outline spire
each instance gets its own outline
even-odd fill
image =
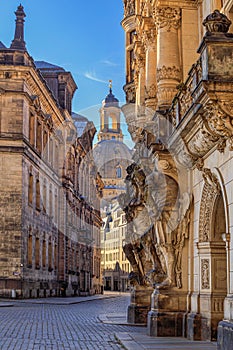
[[[109,80],[109,91],[111,95],[112,92],[112,80]]]
[[[10,47],[11,49],[22,50],[26,50],[26,47],[24,39],[24,18],[26,17],[23,6],[20,4],[18,7],[16,13],[15,11],[16,17],[16,22],[15,33],[14,38]]]

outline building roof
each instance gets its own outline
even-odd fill
[[[83,116],[73,112],[72,114],[72,118],[77,131],[78,137],[81,137],[83,134],[88,124],[89,123],[90,123],[88,119],[87,118]]]
[[[65,69],[61,67],[50,63],[45,61],[35,61],[36,68],[37,68],[41,70],[48,70],[61,72],[65,72]]]
[[[0,40],[0,49],[6,49],[7,48]]]
[[[106,164],[113,161],[114,161],[118,160],[120,165],[122,161],[127,161],[131,163],[132,161],[132,154],[128,146],[121,141],[110,139],[112,140],[103,140],[99,142],[94,146],[93,153],[94,158],[96,166],[97,166],[98,170],[100,169]],[[107,174],[101,174],[104,178],[108,177]]]
[[[109,106],[113,105],[116,106],[116,105],[118,106],[119,101],[112,92],[112,88],[110,86],[109,93],[104,100],[103,103],[108,106],[109,104]]]

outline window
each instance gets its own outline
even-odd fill
[[[54,268],[56,271],[57,267],[57,244],[55,244],[54,249]]]
[[[52,271],[52,245],[51,241],[49,241],[48,252],[48,270],[51,271]]]
[[[30,172],[29,176],[28,191],[28,204],[31,205],[33,204],[33,176]]]
[[[132,44],[133,44],[133,42],[136,32],[136,30],[134,30],[129,33],[130,38],[129,43]]]
[[[42,255],[42,265],[44,269],[46,266],[46,242],[47,241],[43,240],[43,244]]]
[[[39,210],[40,210],[40,184],[39,179],[37,179],[36,184],[36,209]]]
[[[121,178],[122,176],[122,170],[120,166],[119,165],[116,169],[116,172],[117,178]]]
[[[49,214],[52,218],[53,212],[53,202],[52,193],[52,189],[50,186],[49,195]]]
[[[58,198],[57,194],[55,194],[55,198],[54,211],[54,221],[57,225],[58,217]]]
[[[36,237],[35,246],[35,267],[36,269],[40,269],[40,241],[38,237]]]
[[[43,136],[43,155],[46,160],[47,160],[48,156],[48,133],[45,129]]]
[[[46,208],[47,194],[47,188],[45,183],[44,182],[43,189],[43,212],[46,213]]]
[[[29,123],[29,141],[32,146],[36,145],[35,144],[35,118],[31,113]]]
[[[36,146],[39,153],[41,153],[42,149],[42,125],[38,120],[37,122],[36,137]]]
[[[27,263],[29,268],[33,267],[32,266],[32,236],[30,233],[28,237],[27,248]]]

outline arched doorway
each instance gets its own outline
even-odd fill
[[[204,169],[204,178],[205,182],[203,190],[200,209],[199,228],[199,238],[198,247],[200,266],[200,301],[201,331],[201,338],[205,340],[216,340],[218,323],[224,318],[224,300],[227,294],[227,263],[226,244],[224,240],[224,236],[227,231],[226,216],[226,212],[223,195],[218,179],[209,169]]]

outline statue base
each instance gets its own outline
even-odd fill
[[[193,341],[202,339],[201,332],[201,326],[200,328],[201,322],[201,315],[196,313],[189,313],[187,319],[187,337],[188,339]]]
[[[228,350],[232,348],[233,340],[233,322],[231,321],[221,321],[218,326],[218,331],[217,348],[220,350]]]
[[[188,294],[171,290],[172,291],[159,291],[155,290],[152,295],[151,300],[151,310],[148,314],[147,327],[148,335],[155,336],[186,337],[186,322],[187,316],[186,305],[187,295]]]
[[[129,307],[128,305],[127,318],[127,322],[133,324],[145,324],[146,326],[147,320],[147,315],[150,310],[150,305],[151,295],[153,291],[154,290],[150,287],[140,286],[135,286],[132,292],[131,293],[131,301]]]

